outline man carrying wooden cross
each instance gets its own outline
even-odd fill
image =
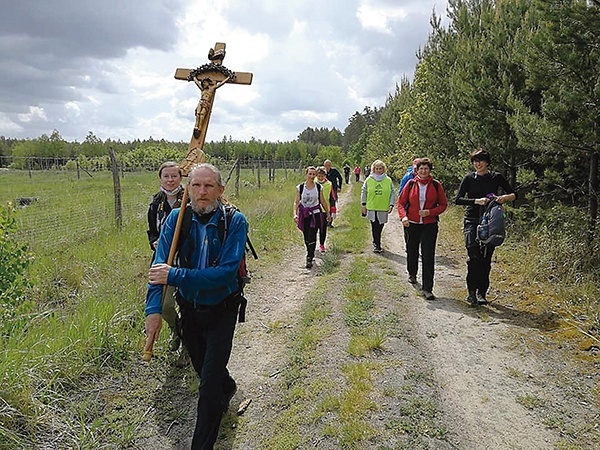
[[[175,286],[177,290],[176,298],[180,311],[179,331],[193,366],[200,378],[197,417],[191,450],[212,449],[217,438],[221,419],[237,389],[235,381],[228,372],[227,366],[232,348],[234,331],[242,299],[238,269],[244,256],[248,226],[246,218],[238,211],[229,214],[221,201],[225,186],[219,170],[211,164],[196,164],[195,156],[203,157],[202,147],[216,86],[224,80],[235,83],[235,74],[214,68],[214,62],[203,70],[197,69],[192,77],[200,87],[204,85],[214,88],[201,101],[205,101],[202,121],[197,119],[186,159],[180,167],[189,178],[184,195],[184,201],[189,193],[190,206],[193,211],[189,231],[178,247],[179,233],[185,212],[185,201],[168,216],[161,230],[155,257],[148,274],[148,289],[145,311],[147,340],[144,355],[150,358],[153,343],[158,337],[162,324],[162,293],[165,285]],[[223,220],[227,220],[226,233],[222,233]],[[173,264],[174,250],[178,250],[177,262]]]

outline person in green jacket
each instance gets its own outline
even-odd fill
[[[368,218],[371,223],[373,242],[373,251],[376,253],[382,253],[381,240],[382,233],[385,223],[387,223],[388,215],[393,209],[396,199],[396,195],[391,178],[386,175],[387,168],[384,162],[380,160],[376,160],[372,163],[370,173],[364,182],[361,191],[361,195],[362,215]]]

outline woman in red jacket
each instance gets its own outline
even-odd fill
[[[409,276],[408,281],[412,284],[416,283],[416,277],[418,270],[419,249],[421,250],[422,264],[422,284],[423,294],[427,300],[434,300],[433,288],[434,272],[435,250],[438,232],[438,223],[439,217],[447,208],[447,200],[444,189],[440,182],[431,178],[432,163],[429,158],[422,158],[417,162],[416,171],[417,175],[404,186],[397,203],[399,216],[405,229],[407,237],[407,268]]]

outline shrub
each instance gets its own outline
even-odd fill
[[[515,227],[512,231],[522,239],[537,248],[538,260],[537,267],[540,275],[547,279],[565,281],[577,281],[590,277],[595,279],[598,275],[597,268],[600,264],[600,237],[597,232],[592,242],[588,240],[588,224],[585,213],[579,209],[558,204],[549,208],[534,202],[527,208],[511,210],[514,217]]]
[[[31,283],[27,276],[27,270],[32,260],[27,244],[19,243],[15,237],[17,229],[16,218],[16,211],[13,204],[9,203],[5,206],[0,205],[0,332],[3,337],[8,336],[16,324],[15,319],[28,310],[30,305],[26,300]]]

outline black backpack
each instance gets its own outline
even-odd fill
[[[185,209],[177,245],[177,254],[176,259],[178,267],[189,267],[189,260],[194,250],[194,246],[191,242],[186,252],[182,252],[183,245],[188,239],[190,234],[192,219],[194,213],[189,203]],[[251,276],[247,268],[245,253],[238,269],[238,278],[239,292],[242,298],[239,315],[239,322],[245,322],[245,310],[247,301],[243,295],[244,286],[251,282]],[[220,204],[223,213],[217,225],[217,232],[221,243],[224,243],[228,234],[229,224],[238,208],[231,204]],[[249,250],[255,260],[259,258],[248,236],[246,236],[246,254]]]
[[[483,246],[495,247],[501,245],[504,241],[506,236],[504,214],[504,210],[502,205],[494,200],[491,200],[488,204],[483,214],[480,219],[480,223],[477,227],[477,241]]]

